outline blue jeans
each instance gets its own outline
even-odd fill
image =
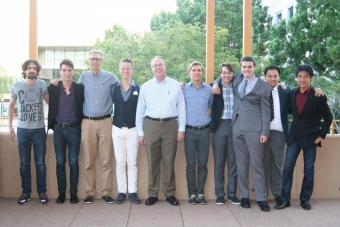
[[[34,155],[34,159],[36,167],[36,176],[37,188],[38,194],[46,192],[46,167],[45,163],[46,145],[46,135],[45,128],[33,129],[18,128],[17,129],[18,144],[20,160],[20,173],[22,181],[22,193],[26,193],[30,195],[32,191],[31,184],[31,155],[32,143],[33,145]]]
[[[66,193],[66,173],[65,169],[66,157],[66,147],[68,147],[68,157],[70,169],[70,186],[69,193],[77,193],[77,189],[79,174],[78,156],[79,154],[81,134],[80,125],[72,127],[66,127],[55,125],[54,130],[54,144],[56,156],[56,170],[58,185],[58,189],[59,193]]]
[[[283,173],[283,177],[281,197],[283,201],[289,201],[291,197],[291,192],[293,177],[293,173],[296,162],[301,149],[303,150],[304,168],[304,176],[300,196],[300,201],[309,201],[313,191],[314,183],[314,165],[316,157],[316,149],[317,145],[313,143],[304,148],[301,148],[298,143],[296,138],[291,145],[287,147],[286,157],[285,162]]]

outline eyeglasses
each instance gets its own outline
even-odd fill
[[[91,61],[99,61],[103,59],[100,58],[90,58]]]
[[[155,64],[151,66],[154,68],[161,67],[165,65],[166,64]]]

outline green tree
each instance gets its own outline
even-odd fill
[[[166,23],[162,29],[146,33],[142,36],[130,33],[119,25],[115,25],[106,31],[106,35],[103,41],[97,41],[95,48],[103,51],[103,69],[114,72],[120,77],[117,72],[119,61],[123,58],[131,58],[134,62],[134,73],[133,78],[137,83],[142,84],[153,77],[150,64],[151,59],[157,55],[163,56],[167,64],[167,75],[180,81],[190,81],[187,72],[187,67],[192,61],[197,60],[205,64],[206,49],[205,44],[205,27],[198,23],[195,25],[189,24],[185,24],[179,21],[171,20],[171,23]],[[216,27],[216,46],[219,51],[215,53],[215,62],[221,63],[227,60],[237,64],[237,59],[233,56],[227,48],[222,48],[224,42],[228,37],[228,31],[224,28]],[[216,75],[218,72],[218,67],[216,67]]]
[[[224,47],[229,49],[232,53],[238,59],[242,58],[243,37],[243,2],[238,0],[215,0],[215,25],[221,27],[226,28],[229,32],[228,38],[225,42]],[[193,24],[197,23],[206,24],[206,0],[196,0],[192,1],[188,0],[177,0],[177,11],[174,13],[170,13],[166,14],[164,11],[154,15],[151,19],[150,26],[153,31],[162,29],[166,21],[171,22],[170,19],[182,21],[185,24]],[[253,10],[253,19],[252,23],[253,27],[253,55],[264,56],[267,54],[267,46],[266,46],[269,36],[269,30],[272,18],[268,13],[268,7],[263,7],[260,0],[252,0]]]
[[[12,85],[19,79],[17,77],[9,76],[0,76],[0,94],[6,94],[10,93]]]
[[[296,8],[297,13],[288,21],[282,20],[280,24],[271,28],[271,40],[269,46],[270,62],[283,68],[283,75],[286,77],[293,74],[294,70],[299,64],[304,63],[312,65],[317,74],[339,80],[338,76],[340,69],[340,25],[339,2],[336,0],[323,1],[325,0],[298,0]],[[286,80],[292,80],[288,78]]]

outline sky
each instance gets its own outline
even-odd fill
[[[120,24],[125,28],[133,33],[140,32],[145,32],[150,30],[149,25],[151,17],[162,10],[175,12],[176,8],[176,0],[38,0],[38,46],[66,46],[83,45],[87,46],[94,45],[96,38],[103,39],[105,30],[111,28],[114,23]],[[0,67],[4,68],[9,75],[20,75],[21,63],[28,59],[29,14],[29,0],[0,0]]]

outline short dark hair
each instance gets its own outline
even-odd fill
[[[253,62],[254,68],[256,65],[256,60],[251,56],[245,56],[241,59],[240,64],[241,66],[242,64],[242,62]]]
[[[271,66],[267,66],[264,70],[264,76],[266,77],[268,70],[276,70],[278,73],[280,77],[280,68],[278,66],[272,65]]]
[[[22,75],[24,79],[26,78],[26,74],[25,72],[30,64],[33,63],[36,67],[37,73],[37,77],[39,74],[41,69],[41,65],[38,63],[39,62],[33,59],[30,59],[26,61],[22,64]]]
[[[63,59],[60,63],[60,71],[62,69],[62,65],[67,65],[71,67],[73,71],[74,69],[74,65],[72,61],[68,59]]]
[[[190,72],[193,66],[199,65],[201,68],[202,72],[204,72],[204,68],[202,63],[198,61],[194,61],[189,65],[188,70],[188,72]]]
[[[221,64],[220,66],[220,70],[219,70],[221,75],[222,72],[222,68],[225,67],[231,72],[234,73],[234,65],[233,64],[228,62],[225,62]]]
[[[295,73],[295,77],[297,77],[297,76],[300,71],[304,71],[309,72],[307,73],[311,76],[309,77],[313,77],[314,75],[314,71],[312,67],[310,65],[306,64],[301,64],[303,65],[299,65],[296,70]]]
[[[121,59],[121,60],[119,64],[120,65],[124,62],[130,63],[132,67],[132,69],[134,65],[132,60],[128,58],[125,58]]]

